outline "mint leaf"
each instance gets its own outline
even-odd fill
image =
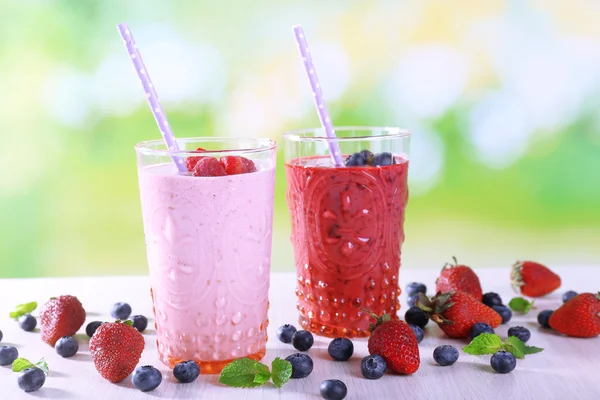
[[[20,372],[26,369],[34,366],[30,361],[24,358],[17,358],[12,364],[12,371],[15,372]]]
[[[272,373],[272,379],[273,383],[276,387],[280,388],[290,379],[292,372],[292,366],[290,362],[282,359],[278,357],[272,361],[272,367],[271,365]]]
[[[45,359],[46,358],[42,358],[34,365],[39,368],[43,371],[45,375],[48,375],[49,371],[49,367]]]
[[[525,345],[525,355],[533,354],[538,353],[544,350],[543,348],[539,348],[534,346],[529,346]]]
[[[502,341],[498,335],[487,333],[483,333],[473,339],[469,345],[463,347],[463,351],[468,354],[474,355],[493,354],[502,348]]]
[[[518,338],[514,336],[509,336],[505,341],[502,347],[505,350],[513,354],[516,358],[520,359],[524,358],[525,354],[525,344]]]
[[[37,308],[37,302],[30,302],[28,303],[20,304],[15,307],[15,311],[9,313],[10,318],[17,319],[21,316],[27,314],[31,313],[33,311]]]
[[[527,314],[530,310],[535,302],[534,300],[530,302],[526,299],[522,297],[518,297],[511,299],[511,300],[508,305],[513,311],[520,312],[524,314]]]
[[[221,372],[219,379],[219,382],[228,386],[245,388],[256,387],[265,383],[268,379],[264,380],[264,376],[268,373],[270,378],[269,370],[267,366],[256,361],[246,358],[242,358],[234,361],[225,366]]]

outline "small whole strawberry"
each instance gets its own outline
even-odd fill
[[[247,173],[256,172],[256,167],[253,161],[244,157],[238,156],[225,156],[220,158],[220,162],[223,166],[228,176],[229,175],[233,175]]]
[[[421,293],[419,295],[418,307],[425,311],[428,315],[449,337],[456,338],[464,338],[469,337],[470,330],[474,324],[479,322],[487,324],[494,328],[498,327],[502,323],[502,318],[496,311],[482,303],[469,294],[464,292],[450,292],[446,293],[439,293],[431,299]]]
[[[202,157],[196,164],[192,172],[192,175],[198,177],[208,177],[223,176],[227,175],[225,170],[216,158],[212,157]]]
[[[560,287],[561,283],[561,279],[559,276],[543,265],[532,261],[518,261],[513,266],[511,272],[511,280],[513,287],[523,295],[531,297],[539,297],[550,293]]]
[[[554,312],[549,319],[549,323],[552,328],[557,331],[568,336],[584,338],[594,337],[600,335],[600,292],[596,294],[588,293],[583,293],[576,296],[569,300]]]
[[[189,172],[193,172],[194,168],[200,159],[204,158],[204,156],[191,156],[186,159],[186,165],[187,169]],[[207,151],[203,148],[198,147],[196,151],[198,152],[202,152]]]
[[[43,341],[52,346],[63,336],[73,336],[85,322],[86,313],[81,303],[75,296],[66,295],[52,298],[42,306],[40,313],[40,327],[41,337]]]
[[[380,317],[367,310],[363,310],[376,318],[376,323],[371,325],[371,334],[368,340],[368,349],[370,354],[378,354],[385,360],[389,369],[399,374],[412,374],[417,371],[420,365],[420,355],[417,340],[414,332],[406,322],[399,320],[391,320],[390,315],[384,314]]]
[[[113,383],[120,382],[133,372],[140,359],[144,346],[144,339],[140,332],[132,326],[132,321],[119,322],[119,321],[111,323],[105,323],[99,326],[95,333],[90,340],[89,345],[90,353],[95,367],[102,377]]]
[[[436,292],[445,293],[452,291],[461,291],[471,294],[476,299],[480,301],[483,299],[483,294],[479,278],[478,277],[471,268],[465,265],[459,265],[456,258],[453,256],[454,264],[446,263],[443,268],[441,274],[436,281]]]

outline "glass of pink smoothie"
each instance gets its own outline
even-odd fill
[[[268,139],[214,138],[177,139],[181,150],[175,153],[168,150],[162,140],[142,142],[136,146],[142,212],[156,328],[159,359],[172,369],[180,361],[195,360],[203,373],[218,373],[231,360],[244,357],[260,360],[266,352],[268,300],[276,155],[276,143]],[[178,173],[172,156],[185,158],[190,171],[186,174]],[[204,163],[211,166],[199,172],[195,164],[208,157],[215,159]]]

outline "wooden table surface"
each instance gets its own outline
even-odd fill
[[[152,315],[147,277],[107,277],[24,279],[0,280],[0,329],[5,334],[1,344],[17,346],[20,356],[35,361],[44,356],[50,367],[50,373],[43,388],[31,394],[24,393],[17,387],[17,374],[10,371],[10,367],[0,367],[0,399],[50,398],[55,399],[143,399],[153,398],[202,399],[289,399],[320,398],[319,385],[323,380],[334,378],[343,380],[349,389],[347,399],[489,399],[600,399],[600,337],[589,339],[568,338],[539,327],[535,318],[541,309],[554,309],[561,305],[561,294],[568,289],[593,292],[600,289],[600,267],[555,268],[563,279],[563,285],[557,292],[537,301],[537,309],[526,316],[514,315],[511,321],[496,330],[503,338],[510,326],[521,325],[531,329],[532,337],[528,344],[546,348],[543,352],[518,361],[516,370],[504,376],[493,372],[489,364],[490,356],[470,356],[461,351],[458,363],[449,367],[436,366],[432,358],[433,349],[440,344],[452,344],[460,348],[467,343],[446,338],[436,325],[430,322],[426,329],[426,336],[420,346],[422,367],[412,376],[385,375],[381,380],[370,381],[363,378],[360,372],[360,359],[367,355],[366,340],[355,340],[355,353],[349,362],[333,362],[327,354],[328,338],[315,337],[315,344],[309,353],[315,362],[314,372],[306,379],[292,380],[279,390],[271,385],[250,389],[237,389],[220,386],[217,375],[207,375],[190,384],[177,384],[169,370],[157,360],[154,329],[145,332],[146,347],[139,365],[152,364],[163,372],[163,382],[154,392],[143,393],[134,388],[129,378],[118,384],[110,384],[95,371],[88,349],[88,340],[83,327],[77,337],[80,343],[79,354],[65,360],[40,340],[39,331],[24,332],[7,316],[12,306],[31,301],[41,302],[49,297],[64,294],[77,295],[89,314],[86,323],[92,320],[110,320],[109,313],[113,302],[126,301],[132,306],[134,314]],[[295,351],[292,346],[277,342],[274,330],[283,323],[296,323],[295,297],[294,292],[295,276],[291,273],[275,273],[272,277],[270,298],[271,302],[268,351],[265,360],[269,362],[277,356],[284,358]],[[507,269],[477,269],[484,291],[497,291],[507,303],[512,296]],[[420,281],[432,288],[439,269],[419,270],[401,270],[401,283]],[[404,315],[406,297],[401,295]]]

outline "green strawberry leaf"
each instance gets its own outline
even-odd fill
[[[12,371],[15,372],[20,372],[28,368],[30,368],[34,366],[30,361],[24,358],[17,358],[12,364]]]
[[[41,369],[44,373],[47,376],[49,372],[49,367],[45,359],[46,358],[42,358],[34,365],[37,367]]]
[[[282,359],[278,357],[273,360],[271,368],[272,368],[272,379],[273,383],[276,387],[280,388],[290,379],[292,372],[292,366],[290,362]]]
[[[20,304],[15,307],[15,311],[9,313],[10,318],[17,319],[23,315],[29,314],[37,308],[37,302],[30,302],[28,303]]]
[[[531,302],[526,299],[522,297],[518,297],[511,299],[511,300],[508,305],[513,311],[520,312],[524,314],[527,314],[535,303],[535,301],[531,301]]]
[[[268,381],[270,374],[268,366],[247,358],[242,358],[233,361],[225,366],[221,372],[219,379],[219,382],[228,386],[245,388],[256,387],[261,385]],[[269,375],[265,380],[267,374]]]
[[[126,321],[121,321],[125,324],[129,326],[133,326],[133,321],[131,320],[124,320]]]
[[[475,355],[493,354],[502,348],[502,341],[498,335],[487,333],[483,333],[474,338],[469,345],[463,347],[463,351],[468,354]]]

